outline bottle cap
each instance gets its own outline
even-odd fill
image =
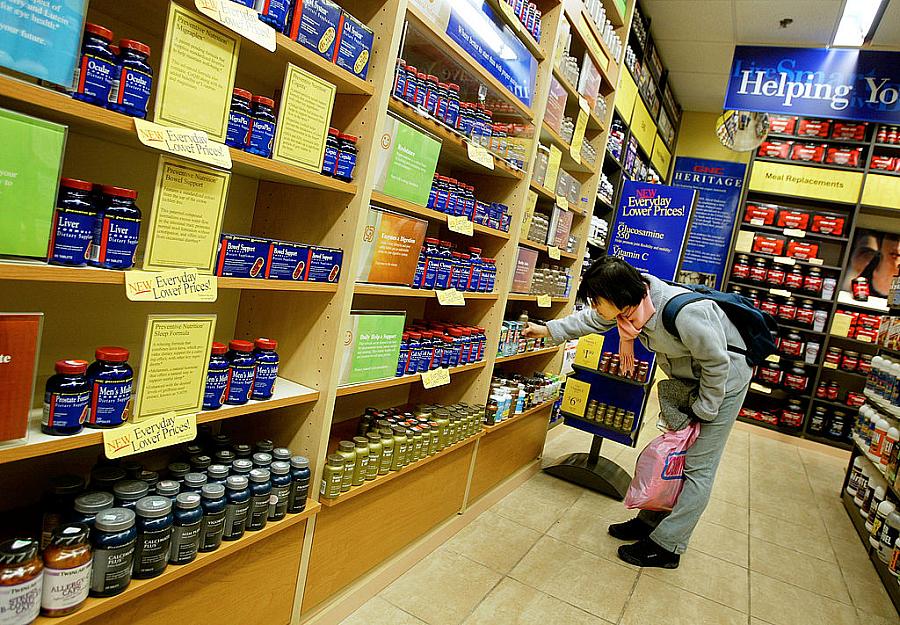
[[[197,472],[194,472],[184,475],[184,484],[193,488],[201,488],[207,482],[207,478],[206,474]]]
[[[92,23],[85,23],[85,31],[92,34],[96,35],[110,42],[113,38],[113,31],[99,25]]]
[[[226,481],[226,485],[228,489],[235,490],[243,490],[247,488],[249,483],[248,478],[242,475],[237,475],[235,476],[229,476]]]
[[[265,349],[272,350],[277,349],[278,344],[276,340],[267,338],[262,338],[262,337],[255,340],[255,346],[260,349]]]
[[[258,466],[265,467],[269,466],[272,462],[273,458],[271,454],[264,452],[258,452],[252,455],[252,463]]]
[[[168,468],[170,475],[183,477],[185,475],[190,472],[190,465],[186,463],[180,462],[169,463]]]
[[[125,530],[134,526],[136,516],[134,511],[122,508],[109,508],[111,509],[101,511],[95,518],[94,529],[99,531],[114,532]]]
[[[331,127],[330,127],[328,131],[328,134],[332,136],[339,137],[341,133],[338,129]]]
[[[269,469],[259,468],[253,469],[250,473],[250,481],[257,483],[265,483],[270,481],[271,475]]]
[[[215,458],[218,464],[227,466],[231,464],[236,458],[236,454],[230,450],[224,449],[215,452]]]
[[[289,449],[282,447],[273,450],[272,453],[274,460],[281,461],[289,462],[292,455],[291,451]]]
[[[127,362],[129,356],[129,352],[126,348],[111,346],[105,346],[103,347],[98,347],[95,351],[95,359],[110,362]]]
[[[76,189],[86,191],[91,191],[93,187],[93,183],[77,179],[69,178],[61,178],[60,182],[60,186],[68,188]]]
[[[210,479],[216,479],[223,480],[227,479],[229,472],[228,466],[220,464],[214,464],[209,466],[207,470],[207,474]]]
[[[157,495],[168,497],[174,497],[180,492],[180,486],[178,482],[174,480],[162,480],[156,484],[156,491]]]
[[[106,509],[112,508],[114,500],[112,495],[107,492],[96,491],[82,494],[75,499],[74,504],[75,511],[85,514],[96,513]]]
[[[233,340],[228,343],[230,349],[234,351],[245,353],[249,353],[253,351],[253,345],[251,342],[242,340]]]
[[[56,495],[76,495],[84,489],[85,483],[82,477],[74,475],[60,475],[51,479],[50,492]]]
[[[256,104],[261,104],[270,108],[274,108],[275,103],[273,99],[264,96],[256,95],[252,97],[252,102]]]
[[[172,510],[172,500],[167,497],[156,495],[145,497],[139,500],[136,505],[136,511],[139,516],[146,518],[159,518],[168,515]]]
[[[249,473],[253,467],[253,463],[248,459],[240,458],[235,460],[232,464],[232,468],[235,472],[243,474],[244,473]]]
[[[201,492],[203,498],[212,499],[218,499],[224,496],[225,490],[225,486],[219,483],[214,483],[212,484],[207,484],[202,487]]]
[[[292,457],[290,461],[291,467],[301,469],[309,467],[309,459],[303,456],[298,455]]]
[[[88,542],[90,530],[88,526],[82,523],[69,523],[53,529],[50,541],[50,546],[61,547],[70,547]]]
[[[145,55],[150,56],[151,50],[149,46],[141,42],[133,40],[126,39],[122,39],[119,43],[120,48],[131,49],[141,53]]]
[[[113,488],[114,495],[121,500],[134,501],[146,496],[149,490],[149,485],[141,480],[125,480],[116,483]]]
[[[197,472],[204,470],[212,464],[212,460],[209,456],[200,454],[190,457],[189,462],[193,470]]]
[[[101,192],[106,195],[117,197],[121,197],[129,199],[136,199],[138,193],[134,190],[108,185],[101,185]]]
[[[246,90],[238,88],[233,88],[233,95],[247,100],[251,100],[253,96],[252,93]]]
[[[199,507],[201,500],[200,494],[193,492],[179,493],[175,500],[176,507],[180,509],[191,509]]]
[[[348,141],[355,144],[357,142],[358,138],[357,136],[342,133],[341,135],[340,133],[340,139]]]
[[[271,452],[274,448],[274,444],[272,440],[267,439],[263,439],[255,442],[255,447],[257,452]]]
[[[225,344],[217,342],[213,342],[211,350],[211,355],[224,355],[227,351],[228,348]]]
[[[55,371],[60,374],[80,375],[85,373],[88,365],[87,361],[74,359],[69,360],[60,360],[55,363]]]
[[[290,473],[291,466],[288,462],[280,461],[276,461],[271,464],[271,474],[282,475]],[[252,471],[251,476],[252,478]]]
[[[159,482],[159,475],[156,471],[143,470],[136,475],[136,479],[140,480],[147,483],[148,487],[152,488],[156,486]]]

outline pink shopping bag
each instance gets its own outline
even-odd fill
[[[651,441],[638,457],[633,478],[627,492],[624,502],[626,508],[659,511],[668,511],[672,510],[683,487],[685,455],[700,433],[700,423],[694,422],[687,427],[677,431],[668,431]]]

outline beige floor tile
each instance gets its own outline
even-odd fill
[[[575,506],[586,509],[608,521],[613,522],[619,522],[627,520],[636,516],[639,511],[626,509],[622,501],[618,501],[608,496],[589,490],[584,490],[582,496],[576,501]],[[604,523],[603,527],[605,531],[606,526]]]
[[[749,583],[748,570],[739,566],[694,550],[684,555],[677,569],[669,570],[650,568],[644,571],[642,577],[649,576],[745,613],[749,613]]]
[[[856,612],[854,608],[751,570],[751,614],[773,625],[857,625]]]
[[[570,625],[607,625],[611,623],[510,578],[505,578],[484,600],[470,617],[464,621],[464,625],[544,625],[555,623]]]
[[[511,572],[510,577],[606,620],[617,622],[639,574],[635,571],[545,535]]]
[[[858,536],[854,536],[852,540],[831,539],[832,546],[838,563],[841,568],[850,572],[861,569],[865,571],[873,567],[863,544]]]
[[[852,603],[840,569],[837,564],[829,563],[813,557],[751,536],[750,543],[750,569],[781,581],[786,582],[845,604]]]
[[[421,619],[430,625],[458,625],[496,585],[503,575],[446,549],[439,549],[417,564],[383,591],[381,596],[405,611]]]
[[[750,515],[749,508],[715,498],[711,498],[707,507],[703,514],[702,520],[724,526],[731,529],[747,533],[749,526],[749,519]]]
[[[540,537],[541,533],[498,515],[490,511],[486,511],[446,543],[444,547],[453,552],[463,555],[500,573],[507,574]]]
[[[773,543],[828,562],[836,562],[831,542],[823,527],[818,531],[810,530],[808,526],[792,523],[751,509],[750,514],[750,533],[752,537]]]
[[[492,511],[508,519],[543,533],[583,494],[583,488],[540,472],[492,507]]]
[[[723,500],[736,505],[745,506],[749,506],[750,496],[749,482],[730,482],[726,480],[721,480],[717,478],[711,492],[712,497]]]
[[[797,501],[783,495],[779,496],[773,493],[753,490],[750,495],[750,506],[751,511],[755,510],[771,516],[797,524],[810,526],[812,528],[817,528],[823,525],[822,518],[815,502],[803,502]]]
[[[849,558],[845,561],[838,559],[854,606],[868,613],[886,618],[893,618],[897,617],[897,612],[873,565],[866,556],[866,562],[862,562],[857,558]]]
[[[632,566],[618,560],[617,548],[625,543],[609,535],[607,528],[610,523],[624,521],[633,516],[635,512],[626,510],[620,502],[605,498],[617,505],[618,511],[602,503],[600,497],[592,493],[593,497],[580,499],[548,530],[547,535],[556,539],[627,567]]]
[[[858,540],[858,534],[848,514],[847,510],[840,499],[835,498],[818,501],[818,507],[819,511],[829,536],[834,539],[849,541]]]
[[[379,596],[375,596],[358,609],[349,617],[341,622],[341,625],[426,625],[425,622],[405,612]]]
[[[748,619],[747,615],[666,583],[647,575],[642,575],[631,599],[628,603],[621,625],[653,625],[657,624],[674,625],[746,625]]]
[[[858,609],[857,614],[859,625],[896,625],[900,624],[900,618],[896,614],[886,617],[874,615]]]
[[[688,547],[688,551],[695,550],[727,561],[743,567],[748,567],[749,538],[747,533],[734,530],[701,520],[696,527]]]

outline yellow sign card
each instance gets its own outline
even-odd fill
[[[466,141],[468,159],[491,170],[494,170],[494,159],[492,154],[482,146],[472,142]]]
[[[651,157],[651,161],[657,169],[664,182],[666,180],[671,160],[671,154],[665,145],[661,136],[657,134],[653,146],[653,151]]]
[[[537,306],[540,308],[550,308],[552,304],[552,297],[546,294],[542,294],[537,296]]]
[[[577,163],[581,164],[581,152],[588,119],[588,112],[583,108],[579,108],[577,119],[572,141],[570,145],[570,154],[573,160]]]
[[[567,198],[563,196],[557,195],[555,201],[557,207],[562,210],[568,210],[569,206]]]
[[[469,236],[474,236],[474,223],[465,216],[456,216],[452,215],[447,218],[449,230],[455,232]]]
[[[555,145],[551,145],[547,171],[544,183],[545,188],[553,192],[555,191],[557,185],[557,181],[562,155],[561,150]]]
[[[429,389],[445,385],[449,385],[451,380],[449,369],[442,368],[432,370],[421,373],[422,384],[425,389]]]
[[[631,76],[630,71],[620,71],[618,86],[615,94],[614,105],[625,120],[630,121],[633,111],[638,92],[637,86],[634,80]]]
[[[204,273],[213,274],[231,174],[185,161],[164,156],[160,158],[153,204],[151,211],[143,269],[150,270],[193,267]]]
[[[523,222],[520,239],[526,239],[530,229],[532,220],[535,210],[538,197],[537,193],[532,190],[528,190],[523,218]]]
[[[647,154],[651,154],[657,131],[655,124],[649,112],[641,99],[636,99],[634,111],[631,122],[632,134]]]
[[[745,230],[739,230],[735,245],[735,251],[746,253],[751,253],[754,236],[754,232]]]
[[[195,5],[200,12],[257,44],[271,52],[276,51],[276,35],[274,29],[260,20],[258,12],[251,8],[229,0],[195,0]]]
[[[570,377],[566,381],[564,394],[561,407],[562,411],[579,417],[583,417],[585,413],[590,392],[590,384],[575,379]]]
[[[216,315],[149,315],[147,322],[137,383],[135,421],[171,412],[181,415],[199,412],[202,408],[209,357],[215,331]]]
[[[609,59],[603,50],[599,42],[594,35],[585,18],[583,11],[578,14],[575,26],[588,48],[591,52],[595,62],[605,71],[609,65]]]
[[[864,205],[900,209],[900,177],[896,176],[889,176],[870,173],[866,176],[861,203]]]
[[[547,251],[550,258],[556,260],[560,260],[561,256],[559,248],[556,246],[548,246]]]
[[[215,302],[217,298],[217,277],[210,275],[202,275],[194,268],[178,269],[160,272],[150,272],[134,270],[124,272],[125,280],[126,296],[130,301],[173,302]]]
[[[211,141],[205,131],[168,127],[141,119],[135,117],[134,121],[139,141],[146,146],[170,153],[174,155],[188,158],[225,169],[231,169],[232,163],[229,147],[221,143]]]
[[[597,334],[589,334],[581,337],[578,341],[574,360],[574,364],[595,370],[598,368],[602,352],[604,341],[604,336]]]
[[[843,337],[848,337],[853,318],[849,315],[842,313],[834,313],[832,324],[830,331],[831,335]]]
[[[465,306],[465,301],[463,293],[454,288],[449,289],[441,290],[437,290],[436,293],[439,304],[443,306]]]
[[[223,142],[227,133],[230,105],[240,47],[240,35],[224,30],[214,22],[172,2],[169,6],[169,11],[160,71],[156,83],[159,87],[155,105],[155,121],[162,124],[204,130],[214,141]]]
[[[856,203],[858,198],[863,179],[863,173],[826,169],[760,161],[753,164],[749,186],[750,191],[759,191],[768,193],[851,203]]]
[[[278,160],[317,172],[321,171],[326,139],[334,102],[336,87],[330,83],[292,64],[287,64],[280,109],[273,150],[273,159]]]
[[[192,441],[196,438],[197,431],[196,414],[178,416],[173,411],[133,424],[129,423],[117,428],[102,430],[105,458],[115,459]]]

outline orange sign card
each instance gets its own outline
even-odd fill
[[[29,314],[0,314],[0,441],[19,439],[26,436],[29,412],[31,408],[43,315],[39,313]]]
[[[363,230],[362,251],[356,281],[411,286],[419,255],[425,236],[428,223],[422,220],[380,209],[370,208],[367,223]]]

